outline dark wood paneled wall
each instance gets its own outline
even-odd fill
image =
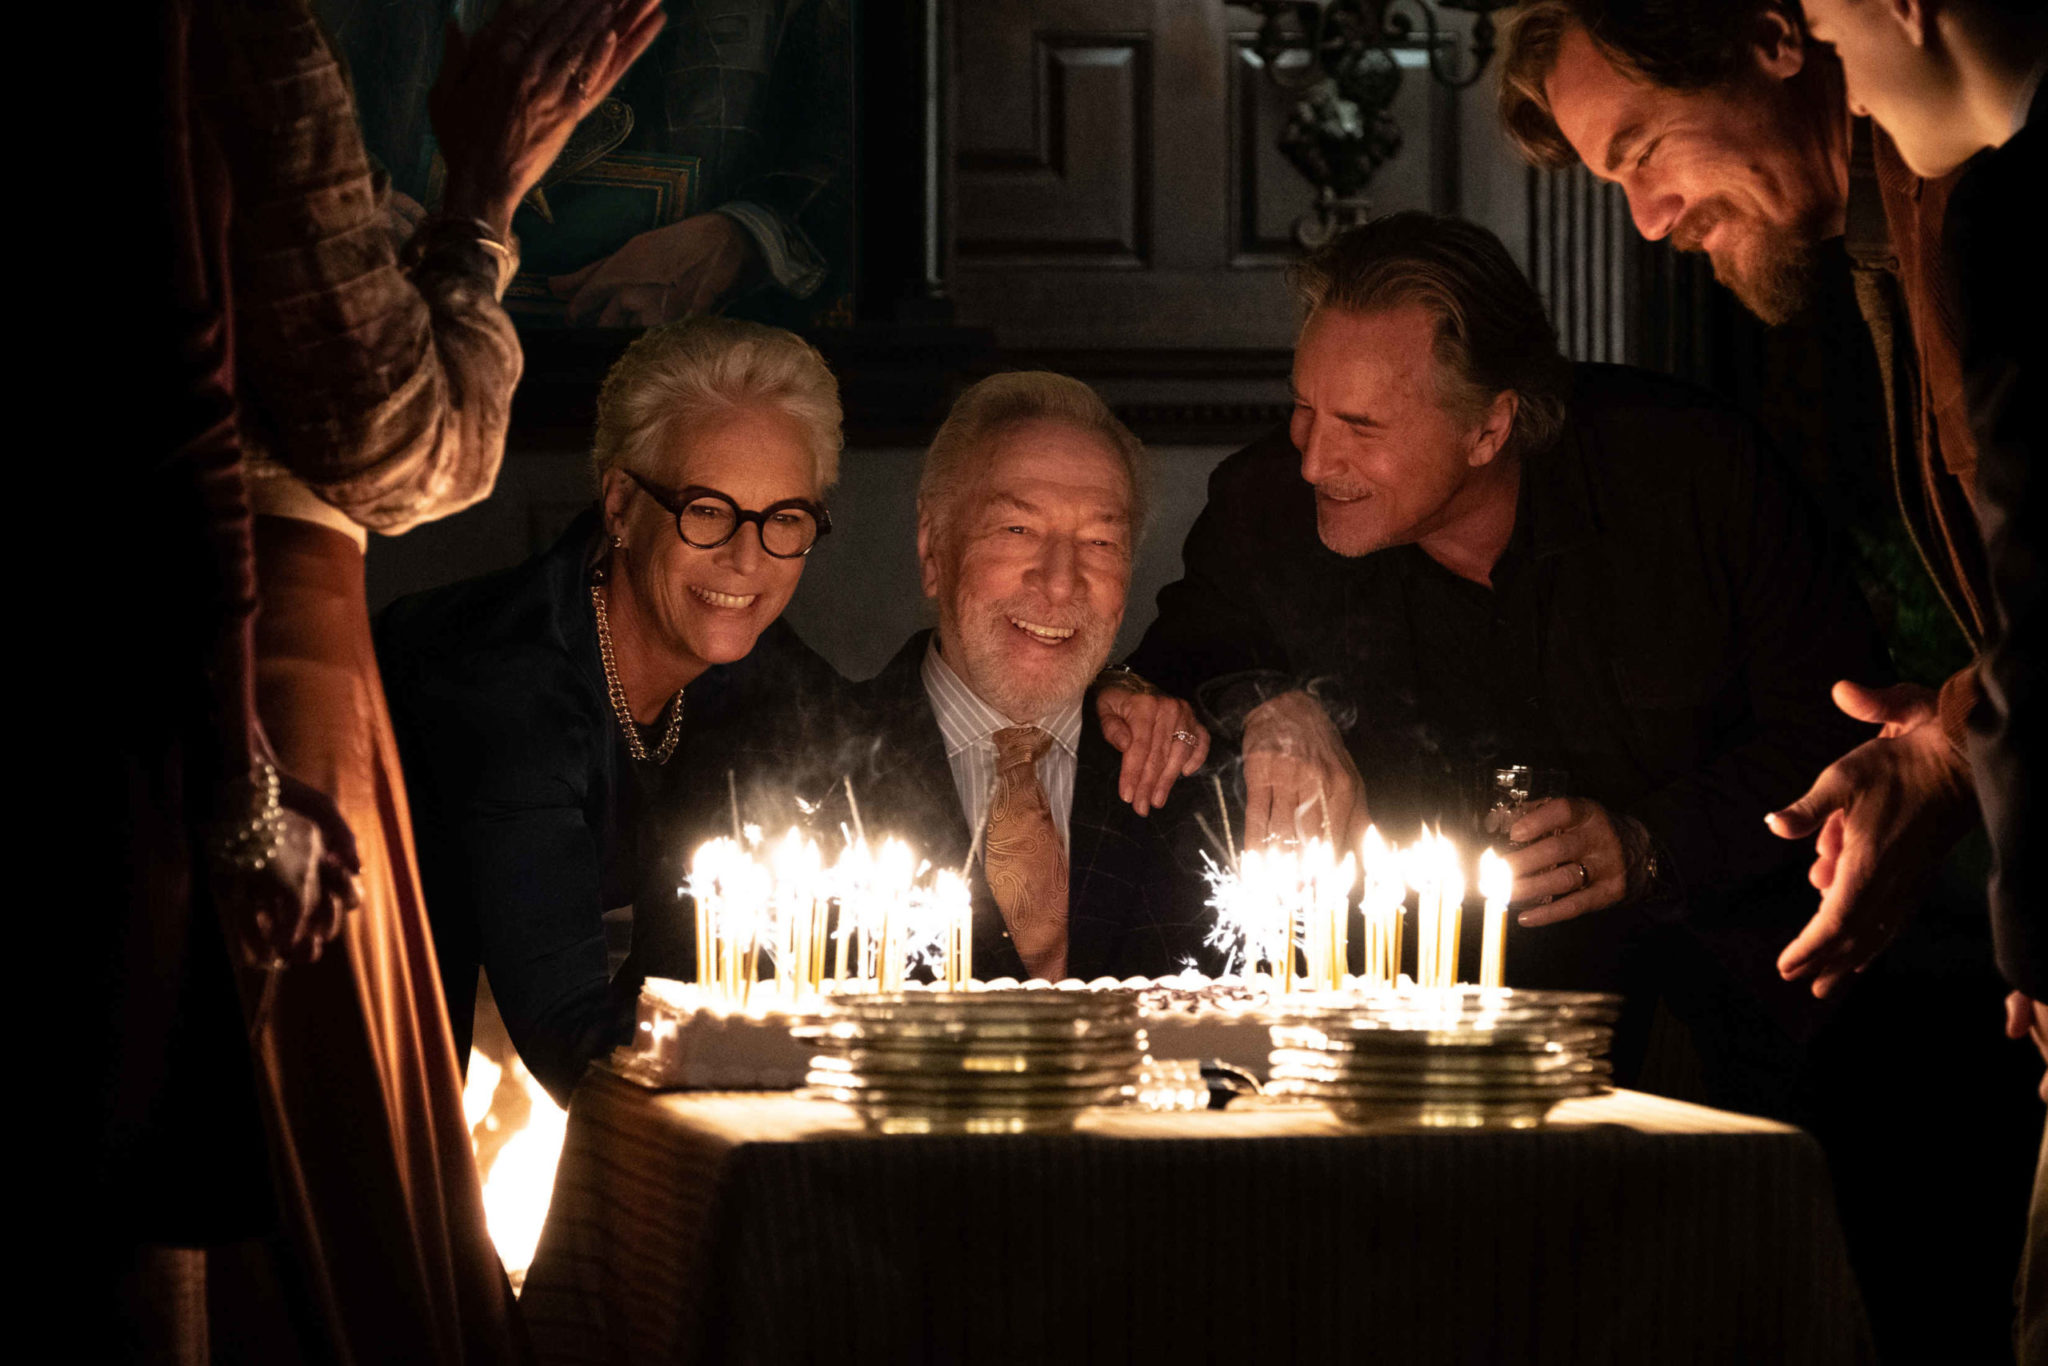
[[[956,10],[954,161],[957,169],[953,292],[962,322],[992,328],[999,348],[1015,351],[1285,352],[1296,321],[1281,276],[1294,251],[1291,225],[1311,206],[1312,190],[1276,147],[1294,101],[1268,81],[1252,45],[1253,16],[1215,0],[979,0]],[[1372,187],[1378,207],[1456,209],[1458,200],[1458,98],[1428,79],[1419,49],[1404,54],[1405,76],[1394,111],[1406,143]]]

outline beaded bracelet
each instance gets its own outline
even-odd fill
[[[261,872],[281,856],[285,829],[284,814],[281,802],[281,777],[275,765],[261,757],[253,759],[249,773],[229,781],[224,794],[223,809],[241,812],[237,817],[223,820],[215,830],[212,853],[222,870],[243,873]]]

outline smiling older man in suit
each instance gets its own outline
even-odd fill
[[[1123,617],[1134,549],[1144,518],[1141,445],[1088,386],[1065,376],[1039,372],[995,375],[966,390],[933,440],[920,478],[918,550],[925,594],[937,608],[938,628],[916,632],[877,676],[839,696],[787,698],[776,714],[750,719],[698,767],[716,782],[680,798],[663,902],[681,908],[682,852],[740,818],[775,831],[800,818],[831,838],[857,816],[868,838],[899,835],[933,864],[967,869],[974,894],[975,971],[982,979],[1165,975],[1202,956],[1201,834],[1192,814],[1200,792],[1172,781],[1199,768],[1209,744],[1189,707],[1106,665]],[[642,972],[687,975],[691,916],[674,914],[636,930],[635,957]]]
[[[964,862],[979,830],[976,955],[982,974],[1048,978],[1166,973],[1196,952],[1201,891],[1184,811],[1194,803],[1186,792],[1147,816],[1120,800],[1121,759],[1086,701],[1122,622],[1134,548],[1144,517],[1139,444],[1090,387],[1046,372],[985,379],[964,394],[931,444],[920,483],[918,547],[924,591],[938,608],[937,632],[918,632],[857,695],[878,738],[874,791],[887,818],[930,853]],[[1194,759],[1202,740],[1186,722],[1158,736]]]

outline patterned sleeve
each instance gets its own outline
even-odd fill
[[[364,527],[391,535],[460,510],[486,497],[495,482],[522,356],[512,324],[497,301],[516,264],[508,251],[480,240],[481,225],[430,219],[398,253],[387,231],[384,179],[368,163],[348,85],[305,0],[251,0],[226,27],[214,124],[233,169],[237,360],[244,398],[243,423],[250,442]]]

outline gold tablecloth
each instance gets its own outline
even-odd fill
[[[849,1108],[778,1094],[653,1093],[595,1068],[576,1094],[551,1211],[521,1301],[543,1361],[567,1363],[1302,1361],[1659,1363],[1868,1360],[1868,1335],[1819,1148],[1796,1128],[1629,1092],[1561,1105],[1546,1128],[1528,1132],[1356,1131],[1309,1107],[1185,1114],[1098,1110],[1069,1135],[872,1137]]]

